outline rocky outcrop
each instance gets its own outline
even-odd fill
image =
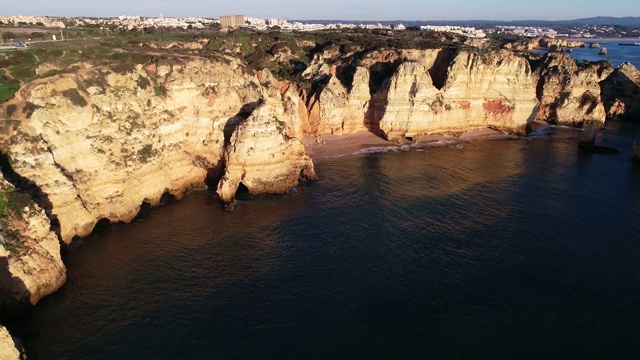
[[[17,360],[22,359],[21,352],[17,348],[15,343],[13,339],[7,330],[7,329],[0,325],[0,360]]]
[[[0,177],[0,318],[12,313],[36,304],[41,298],[52,293],[62,286],[66,279],[66,269],[61,259],[61,251],[59,241],[55,233],[50,230],[50,221],[42,208],[35,204],[27,194],[22,193],[5,180]]]
[[[369,87],[370,74],[368,69],[364,67],[357,67],[354,74],[351,89],[347,89],[338,78],[336,75],[331,75],[327,84],[323,89],[318,96],[313,99],[309,107],[309,119],[310,129],[312,134],[339,134],[352,133],[361,130],[365,130],[364,121],[368,106],[371,97]]]
[[[245,186],[253,196],[268,193],[283,193],[297,185],[300,177],[312,180],[317,179],[311,159],[306,155],[304,147],[299,139],[288,137],[285,132],[285,123],[276,116],[271,107],[260,103],[247,119],[239,123],[232,136],[224,158],[226,164],[225,173],[218,185],[217,192],[221,199],[226,203],[232,203],[240,184]]]
[[[290,137],[301,139],[310,132],[309,119],[306,106],[303,97],[303,91],[295,84],[288,81],[280,81],[273,76],[269,70],[265,69],[264,70],[255,72],[262,86],[264,97],[263,99],[272,110],[279,121],[284,122],[285,134]]]
[[[479,128],[492,128],[522,135],[533,119],[561,124],[603,123],[606,115],[598,84],[612,72],[605,63],[579,64],[565,54],[549,54],[537,62],[504,50],[490,52],[452,49],[351,51],[343,58],[343,47],[332,46],[316,54],[310,67],[298,76],[314,81],[311,95],[292,82],[278,80],[267,70],[250,72],[241,60],[220,55],[212,59],[184,56],[144,64],[89,68],[32,82],[23,87],[14,99],[0,110],[6,116],[0,130],[0,152],[12,162],[12,169],[39,194],[40,213],[31,215],[39,224],[24,223],[25,228],[17,228],[22,242],[45,250],[9,256],[5,250],[9,280],[17,274],[25,289],[8,291],[22,303],[33,303],[64,281],[64,271],[52,243],[44,210],[63,243],[90,233],[99,219],[128,222],[135,218],[143,204],[157,205],[165,193],[179,197],[190,188],[213,185],[224,202],[232,203],[239,188],[246,187],[251,194],[284,193],[297,184],[300,178],[315,179],[316,175],[300,141],[306,135],[350,133],[367,129],[389,140],[402,141],[433,133],[458,133]],[[603,86],[603,95],[618,94],[608,109],[611,114],[637,114],[637,69],[624,65]],[[29,276],[46,278],[44,288]],[[621,87],[622,78],[632,79]]]
[[[539,46],[545,48],[552,48],[554,47],[558,49],[565,48],[582,48],[587,47],[585,43],[581,41],[575,41],[563,39],[557,39],[543,38],[539,40]]]
[[[391,140],[439,132],[460,132],[476,128],[490,127],[523,134],[527,123],[535,112],[535,84],[531,75],[531,70],[527,61],[507,51],[503,51],[484,55],[468,52],[462,52],[457,55],[447,70],[444,85],[440,88],[423,62],[404,62],[372,98],[367,121],[369,126],[373,128],[378,127]]]
[[[606,63],[595,63],[579,64],[567,54],[555,53],[547,53],[537,73],[539,78],[537,88],[537,96],[539,103],[539,111],[535,120],[557,124],[577,126],[592,122],[602,127],[606,118],[606,113],[601,97],[600,82],[613,71]]]
[[[611,75],[601,83],[602,95],[608,118],[623,120],[640,120],[640,72],[630,63],[624,63],[615,69]]]
[[[14,161],[14,171],[33,182],[48,196],[51,217],[58,219],[60,236],[67,244],[75,236],[87,236],[100,219],[128,222],[136,216],[142,203],[158,204],[165,192],[179,197],[188,189],[204,186],[208,171],[224,166],[225,146],[237,121],[261,100],[273,108],[274,114],[298,118],[299,106],[289,103],[285,109],[282,98],[300,99],[295,90],[270,92],[264,89],[255,75],[236,59],[224,58],[213,60],[190,58],[169,60],[127,68],[96,68],[33,82],[24,87],[13,104],[18,107],[11,122],[6,122],[2,148]],[[290,135],[300,135],[301,125],[292,127]]]

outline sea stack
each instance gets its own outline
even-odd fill
[[[599,55],[603,55],[601,56],[607,55],[607,53],[608,53],[606,48],[601,48],[600,53],[599,51]]]

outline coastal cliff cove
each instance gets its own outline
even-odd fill
[[[640,177],[640,123],[640,73],[631,61],[614,68],[609,61],[578,61],[557,49],[559,42],[495,36],[477,40],[446,32],[406,30],[386,32],[358,28],[313,33],[247,31],[122,32],[94,38],[76,29],[75,40],[34,43],[28,48],[0,50],[0,315],[0,358],[363,358],[637,358],[640,354]],[[551,50],[542,55],[522,50],[534,42]]]

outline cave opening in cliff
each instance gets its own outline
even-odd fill
[[[140,208],[133,221],[137,221],[143,219],[148,216],[151,213],[152,209],[152,205],[148,202],[145,201],[141,203]]]
[[[250,198],[251,196],[249,189],[241,182],[240,182],[236,191],[234,198],[240,200],[246,200]]]
[[[50,220],[50,230],[56,233],[59,239],[61,238],[60,229],[60,223],[56,215],[52,213],[53,206],[47,194],[43,192],[41,188],[34,182],[28,179],[23,177],[14,170],[13,161],[9,155],[3,152],[0,152],[0,169],[5,180],[14,186],[18,190],[26,194],[40,207],[45,210],[46,215]]]
[[[218,162],[213,166],[207,168],[207,172],[204,181],[207,188],[215,191],[221,179],[225,172],[226,164],[224,160],[218,160]]]
[[[447,81],[448,77],[448,70],[450,66],[455,58],[457,54],[457,50],[450,48],[443,48],[438,54],[432,66],[428,71],[432,80],[433,85],[439,90],[442,90]]]

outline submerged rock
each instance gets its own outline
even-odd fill
[[[578,149],[581,150],[590,152],[598,154],[616,154],[620,152],[616,149],[611,147],[600,146],[596,145],[592,142],[584,141],[580,141],[578,144]]]

